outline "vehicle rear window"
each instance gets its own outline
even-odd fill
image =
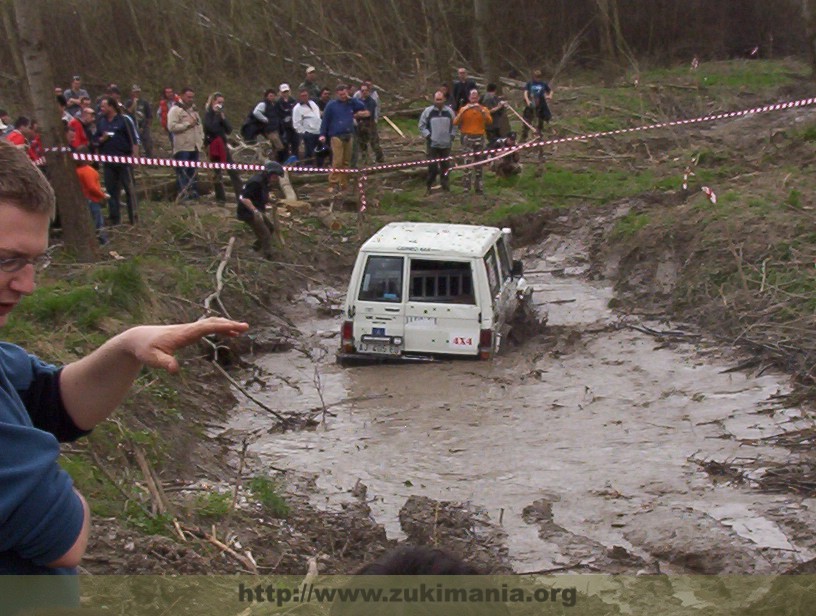
[[[358,299],[362,301],[395,302],[402,302],[403,264],[403,257],[377,256],[369,256],[366,263]]]
[[[475,296],[473,290],[471,266],[469,262],[444,261],[421,259],[410,259],[410,301],[463,304],[475,304]]]

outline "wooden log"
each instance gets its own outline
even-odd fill
[[[288,171],[284,170],[284,175],[280,179],[280,185],[283,192],[286,200],[291,201],[296,201],[297,197],[289,177]]]
[[[342,224],[339,222],[331,209],[327,209],[318,212],[317,216],[320,221],[324,226],[333,231],[341,230]]]

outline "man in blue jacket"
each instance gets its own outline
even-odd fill
[[[329,175],[329,183],[332,190],[343,190],[347,187],[349,179],[349,173],[333,171],[349,168],[353,149],[354,119],[359,118],[366,118],[371,115],[362,101],[350,97],[347,85],[341,84],[336,87],[336,98],[327,104],[322,119],[319,141],[323,143],[330,142],[332,154],[332,171]]]
[[[97,128],[91,142],[99,154],[125,157],[138,156],[139,138],[131,119],[125,115],[114,97],[104,97],[100,103],[100,115],[97,121]],[[119,196],[122,189],[125,191],[128,214],[130,224],[135,224],[137,217],[137,198],[133,178],[132,164],[122,163],[104,162],[103,176],[106,190],[110,196],[109,201],[109,218],[112,225],[121,225],[121,217]]]
[[[85,553],[90,531],[89,505],[72,484],[71,478],[57,463],[60,442],[71,441],[86,434],[116,410],[144,365],[176,373],[179,368],[174,352],[208,334],[238,335],[249,327],[244,323],[212,318],[189,324],[134,327],[112,338],[88,356],[60,368],[48,364],[15,345],[0,341],[0,574],[71,574]],[[35,271],[48,264],[49,223],[54,214],[55,196],[47,181],[23,153],[9,144],[0,143],[0,327],[4,326],[16,305],[35,290]],[[0,614],[10,613],[4,607],[5,596],[0,596]]]

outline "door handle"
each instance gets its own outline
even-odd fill
[[[396,308],[385,308],[384,310],[387,312],[399,312],[400,309]]]

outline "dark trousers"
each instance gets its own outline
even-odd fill
[[[374,153],[375,159],[377,163],[382,163],[384,159],[383,151],[381,147],[377,128],[376,124],[372,121],[368,122],[363,122],[358,125],[358,135],[359,149],[364,165],[369,163],[368,151],[369,145]]]
[[[141,152],[143,156],[149,157],[153,157],[153,143],[152,138],[151,129],[149,124],[145,124],[140,132],[140,137],[142,144]]]
[[[426,182],[428,189],[432,187],[437,176],[440,175],[440,183],[444,191],[449,189],[449,176],[446,172],[450,166],[450,161],[438,162],[429,163],[428,174]],[[427,151],[428,159],[441,158],[446,158],[450,156],[451,148],[441,148],[433,147],[429,145]]]
[[[284,150],[282,154],[284,158],[284,161],[291,156],[298,157],[299,141],[299,135],[292,126],[283,125],[280,130],[281,137],[284,144]]]
[[[176,172],[178,184],[178,194],[181,199],[198,199],[198,195],[195,183],[197,169],[194,167],[176,167]],[[199,159],[199,152],[197,151],[180,151],[174,154],[175,160],[197,162]]]
[[[131,166],[127,164],[105,163],[103,171],[104,183],[107,191],[110,195],[109,204],[109,217],[112,225],[121,225],[121,217],[119,196],[122,189],[125,191],[128,214],[130,224],[134,224],[137,219],[136,210],[138,206]]]
[[[537,108],[533,106],[526,106],[523,112],[523,117],[530,125],[534,125],[539,135],[542,133],[543,125],[545,122],[549,123],[551,116],[549,109],[546,105]],[[522,142],[526,140],[529,133],[529,127],[525,124],[522,131]]]
[[[305,132],[300,134],[304,145],[304,159],[307,161],[311,161],[313,166],[319,166],[314,159],[314,151],[319,141],[319,135],[317,134]]]
[[[221,168],[213,170],[214,189],[216,200],[220,203],[226,203],[226,195],[222,179],[223,174]],[[235,196],[236,201],[240,198],[240,194],[243,186],[238,170],[231,169],[226,171],[230,179]],[[227,147],[226,160],[227,163],[234,163],[228,148]]]

